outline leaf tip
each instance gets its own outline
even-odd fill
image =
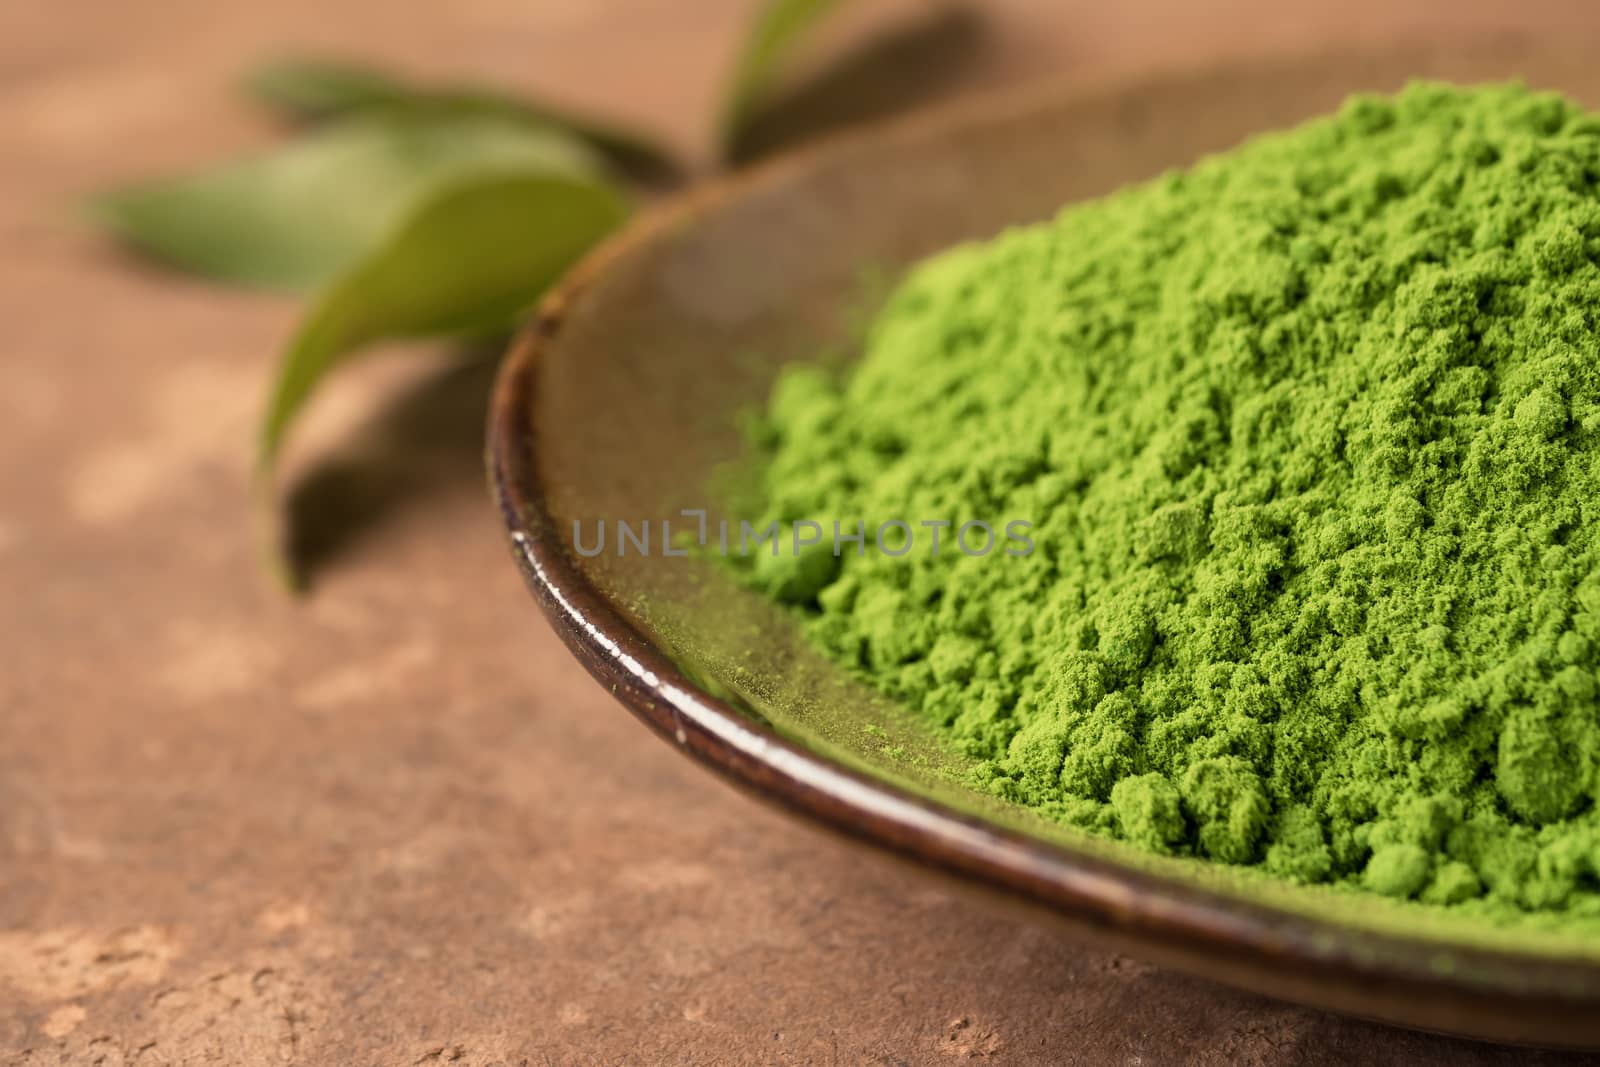
[[[258,457],[252,485],[252,509],[255,519],[255,540],[262,567],[283,592],[297,596],[306,592],[309,585],[303,572],[296,564],[284,515],[279,509],[275,477],[274,454],[265,449]]]
[[[82,223],[104,229],[120,232],[127,226],[127,189],[114,188],[95,191],[80,197],[72,203],[72,216]]]

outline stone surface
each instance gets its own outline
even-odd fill
[[[72,198],[94,187],[268,144],[274,130],[229,94],[228,81],[251,60],[290,49],[341,50],[433,75],[468,74],[550,92],[657,127],[689,150],[705,144],[705,114],[749,3],[726,0],[460,0],[442,3],[65,3],[0,6],[0,348],[6,355],[0,401],[0,1051],[2,1064],[291,1064],[882,1063],[1510,1063],[1560,1060],[1392,1030],[1244,995],[1089,949],[1029,919],[977,909],[943,885],[819,835],[728,791],[641,730],[564,653],[521,588],[484,495],[478,457],[486,373],[448,371],[426,350],[344,374],[297,436],[294,467],[318,565],[313,596],[291,601],[259,576],[248,521],[249,444],[270,361],[295,321],[292,302],[177,279],[115,250],[72,220]],[[1579,3],[1318,4],[1038,3],[988,3],[978,49],[943,91],[1052,74],[1083,78],[1418,33],[1441,25],[1575,35],[1594,21]]]

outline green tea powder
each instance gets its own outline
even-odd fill
[[[1059,821],[1160,852],[1255,867],[1299,883],[1339,883],[1443,906],[1600,915],[1600,122],[1560,97],[1509,85],[1476,89],[1417,83],[1393,98],[1354,97],[1339,112],[981,243],[955,248],[916,267],[869,328],[861,361],[845,380],[808,366],[783,373],[762,423],[766,522],[904,521],[917,544],[899,555],[851,542],[749,561],[748,580],[792,607],[825,654],[919,714],[975,765],[978,786]],[[972,519],[993,523],[1002,545],[980,556],[957,549],[956,527]],[[1021,519],[1032,552],[999,531]]]

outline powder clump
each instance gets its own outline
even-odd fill
[[[915,268],[873,323],[860,364],[842,384],[813,367],[787,370],[765,420],[767,518],[1031,522],[1031,554],[928,552],[892,556],[845,546],[836,564],[773,570],[767,590],[794,605],[825,652],[922,714],[978,765],[977,784],[1053,818],[1157,850],[1261,867],[1297,883],[1338,883],[1449,906],[1484,896],[1521,910],[1600,905],[1596,672],[1600,608],[1600,122],[1559,97],[1508,85],[1475,89],[1417,83],[1393,98],[1354,97],[1336,114],[1061,213],[1052,221],[947,252]]]

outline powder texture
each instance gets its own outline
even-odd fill
[[[849,544],[754,562],[750,580],[793,606],[825,653],[916,711],[977,764],[977,785],[1061,821],[1158,851],[1258,867],[1299,883],[1340,883],[1436,905],[1600,913],[1600,700],[1600,265],[1600,122],[1559,97],[1508,86],[1469,89],[1417,83],[1394,98],[1355,97],[1335,114],[1061,213],[1054,220],[941,254],[914,269],[873,323],[860,362],[844,381],[804,366],[784,372],[764,417],[766,519],[823,521],[1029,520],[1033,553],[930,554],[925,542],[899,558]]]

